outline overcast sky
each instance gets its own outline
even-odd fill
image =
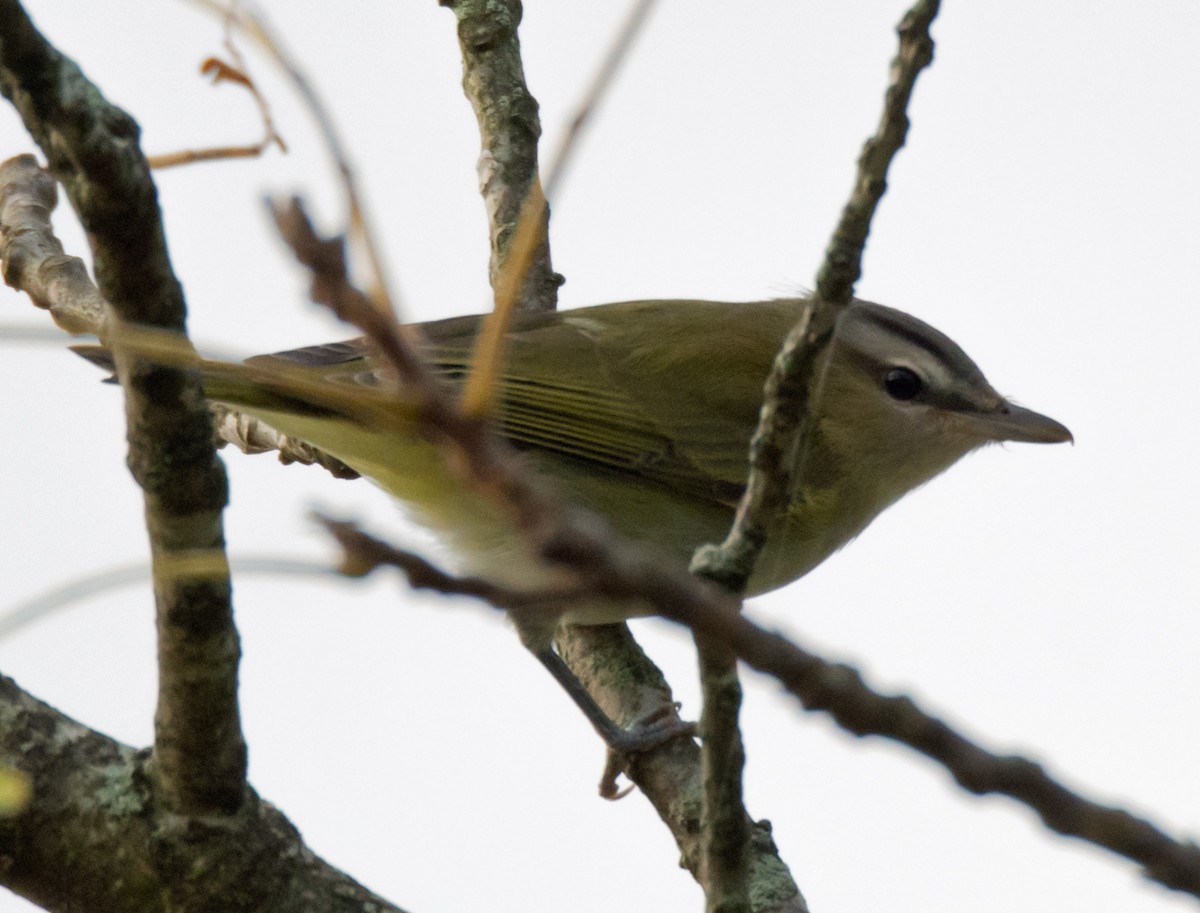
[[[1148,815],[1178,836],[1199,835],[1200,475],[1195,379],[1200,250],[1200,8],[1193,0],[949,3],[935,26],[936,61],[916,88],[909,142],[897,161],[869,242],[859,294],[912,312],[956,338],[1001,391],[1068,424],[1077,446],[995,448],[973,456],[887,513],[856,542],[802,581],[751,606],[752,616],[863,670],[878,688],[908,691],[994,750],[1026,752],[1090,795]],[[595,797],[602,744],[496,613],[466,602],[414,599],[392,578],[357,585],[247,576],[235,584],[245,658],[241,690],[254,787],[293,818],[316,851],[413,913],[700,909],[701,896],[643,796],[608,805]],[[857,150],[875,125],[904,2],[661,2],[594,124],[554,208],[551,233],[564,307],[643,297],[761,298],[809,285],[851,183]],[[1143,882],[1132,864],[1048,834],[1011,801],[964,797],[932,763],[880,740],[856,741],[749,673],[745,728],[749,811],[772,821],[780,848],[815,912],[1073,910],[1163,913],[1195,905]],[[333,110],[356,165],[408,320],[487,309],[485,214],[476,189],[477,128],[462,91],[453,16],[432,2],[278,0],[265,6]],[[124,468],[120,394],[57,344],[2,347],[4,608],[73,578],[146,560],[139,496]],[[164,172],[158,179],[173,261],[187,292],[192,336],[209,348],[245,356],[352,334],[304,300],[304,281],[273,237],[261,201],[265,194],[304,193],[330,231],[344,218],[327,159],[293,97],[262,59],[251,58],[293,152]],[[184,3],[32,1],[26,4],[45,33],[141,124],[147,152],[246,141],[258,133],[253,105],[234,88],[209,89],[196,70],[220,46],[220,26]],[[0,642],[0,668],[41,699],[131,745],[150,742],[155,691],[152,605],[146,584],[84,602]],[[329,560],[334,550],[305,518],[316,504],[415,542],[384,495],[370,486],[231,452],[230,552]],[[521,33],[528,76],[551,150],[626,4],[529,0]],[[699,715],[689,638],[650,620],[635,630],[667,671],[689,717]],[[50,322],[7,288],[0,295],[0,332]],[[1,156],[34,150],[9,109],[0,114]],[[86,257],[86,245],[65,207],[56,221],[70,252]],[[0,912],[27,907],[0,894]]]

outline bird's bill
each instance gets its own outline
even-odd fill
[[[991,440],[1036,443],[1051,443],[1074,442],[1072,433],[1061,423],[1043,414],[1005,401],[997,411],[976,415],[976,420]]]

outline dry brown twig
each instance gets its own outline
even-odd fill
[[[147,157],[150,167],[159,170],[193,163],[234,158],[251,158],[260,156],[274,145],[286,154],[288,150],[286,143],[276,128],[269,103],[249,74],[249,69],[234,39],[234,22],[228,13],[225,18],[225,36],[224,45],[233,63],[212,56],[201,62],[200,73],[211,77],[214,86],[229,83],[242,87],[249,93],[258,109],[263,129],[263,137],[255,144],[231,145],[192,150],[184,150]]]

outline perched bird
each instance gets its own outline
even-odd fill
[[[602,515],[621,533],[685,564],[698,546],[723,539],[748,476],[747,453],[773,359],[804,305],[802,298],[756,302],[632,301],[553,313],[519,313],[511,328],[499,385],[498,430],[575,502]],[[862,531],[885,508],[981,445],[1002,441],[1052,443],[1072,440],[1063,424],[1006,400],[991,387],[975,363],[949,338],[911,315],[858,300],[841,312],[818,396],[812,397],[807,444],[796,456],[794,496],[770,524],[766,545],[747,588],[751,595],[778,588],[802,576]],[[511,517],[494,505],[468,495],[433,447],[402,420],[380,427],[355,414],[355,391],[377,390],[384,381],[364,342],[350,341],[252,358],[243,366],[202,365],[209,398],[256,416],[289,436],[301,438],[341,460],[394,495],[413,518],[441,536],[461,568],[523,589],[545,584],[547,571],[513,532]],[[473,342],[482,317],[462,317],[420,324],[424,356],[433,372],[450,388],[457,388],[469,372]],[[569,607],[564,622],[604,624],[639,612],[638,606],[598,603]],[[550,629],[522,633],[526,643],[551,665]]]

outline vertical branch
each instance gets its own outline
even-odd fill
[[[487,212],[491,246],[489,274],[496,289],[520,219],[524,202],[538,181],[538,140],[541,134],[538,106],[525,83],[517,29],[522,13],[521,0],[440,0],[441,4],[452,9],[458,21],[458,35],[463,61],[463,88],[474,109],[480,128],[482,147],[478,168],[480,185]],[[523,308],[536,311],[554,311],[562,278],[552,270],[548,240],[543,232],[536,244],[524,282]],[[548,224],[549,208],[542,198],[538,222]]]
[[[159,687],[153,764],[158,797],[165,807],[181,814],[229,813],[240,807],[245,794],[246,753],[236,699],[239,646],[233,622],[221,519],[228,492],[224,468],[214,453],[211,420],[197,376],[122,355],[116,338],[116,357],[125,397],[130,471],[142,488],[154,566],[158,637]],[[100,290],[119,320],[183,332],[186,313],[181,288],[170,267],[154,184],[138,144],[138,127],[126,113],[108,103],[74,63],[50,47],[15,0],[0,0],[0,90],[13,104],[48,159],[50,172],[62,183],[89,237]]]
[[[745,757],[739,723],[742,690],[738,678],[736,656],[719,643],[696,633],[694,640],[697,647],[703,699],[703,711],[700,728],[703,795],[700,869],[708,913],[750,913],[750,820],[743,803],[742,779]]]
[[[482,417],[495,407],[496,381],[502,366],[505,334],[517,309],[542,310],[541,303],[521,297],[527,277],[544,249],[548,253],[548,200],[561,182],[584,129],[646,20],[656,0],[637,0],[608,51],[561,139],[549,166],[545,190],[536,179],[522,202],[512,240],[492,277],[494,289],[494,309],[484,320],[472,355],[472,368],[461,397],[463,412]],[[520,64],[519,54],[514,63]]]
[[[561,278],[551,271],[546,223],[549,212],[537,181],[537,106],[525,85],[516,30],[521,12],[518,0],[486,4],[478,0],[440,0],[455,11],[464,63],[464,89],[476,112],[484,147],[480,163],[481,186],[487,208],[492,241],[491,275],[500,313],[492,315],[477,349],[469,395],[464,394],[463,407],[468,414],[486,414],[491,402],[492,384],[509,307],[531,310],[553,310]],[[560,655],[612,720],[627,726],[671,698],[670,686],[623,625],[560,628],[556,637]],[[700,840],[701,774],[698,749],[691,741],[677,740],[633,759],[626,772],[646,794],[678,842],[685,866],[703,883]],[[806,906],[765,825],[751,824],[743,811],[739,827],[754,834],[753,841],[734,838],[748,858],[756,900],[754,910],[804,913]],[[553,184],[570,149],[652,5],[639,0],[613,45],[558,152],[549,183]],[[509,258],[527,259],[528,278],[520,284],[521,266]],[[511,241],[519,230],[526,238],[519,251]],[[511,295],[523,285],[525,293],[512,302]]]

